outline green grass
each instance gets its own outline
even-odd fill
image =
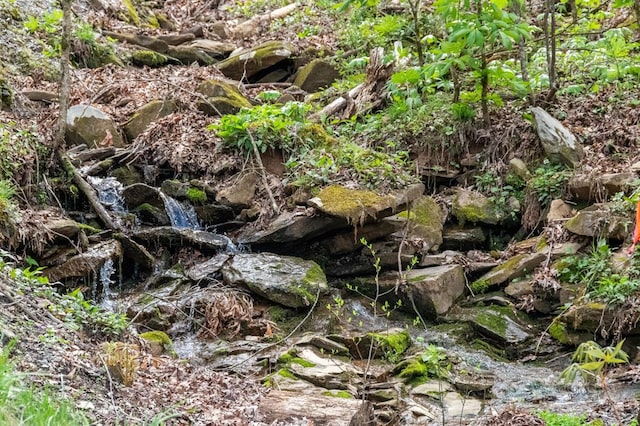
[[[12,342],[5,346],[0,356],[0,424],[9,426],[26,425],[33,426],[46,425],[53,426],[80,425],[89,424],[87,419],[67,402],[54,395],[48,390],[38,390],[25,384],[22,374],[16,371],[14,366],[10,359],[10,351],[16,342]]]

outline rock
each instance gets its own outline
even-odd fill
[[[258,181],[258,176],[255,172],[250,172],[245,174],[232,184],[219,191],[216,197],[216,202],[232,207],[246,208],[250,207],[255,195],[255,192]]]
[[[177,60],[184,65],[197,64],[195,63],[205,66],[211,65],[216,61],[204,51],[196,47],[188,45],[181,45],[179,46],[169,46],[166,55]]]
[[[139,337],[147,342],[149,346],[150,351],[153,356],[158,356],[166,352],[173,353],[173,348],[171,340],[167,334],[161,331],[149,331],[140,334]]]
[[[259,254],[236,254],[223,268],[222,273],[226,283],[245,286],[255,293],[268,300],[290,307],[298,308],[311,305],[315,302],[318,295],[328,289],[326,277],[321,267],[314,262],[295,257],[283,256],[267,253]]]
[[[177,106],[174,100],[153,100],[137,110],[133,115],[123,126],[124,132],[129,141],[133,141],[136,137],[145,131],[149,126],[153,122],[176,111]]]
[[[630,190],[635,187],[635,183],[638,179],[635,173],[624,172],[622,173],[608,173],[600,175],[600,180],[606,191],[609,196],[611,196],[619,192],[629,193]]]
[[[221,78],[215,78],[201,83],[198,88],[198,92],[202,94],[206,97],[207,101],[199,100],[197,104],[198,109],[211,116],[218,116],[228,114],[234,114],[243,108],[251,108],[251,104],[242,94],[238,88],[238,83],[233,84],[232,82]]]
[[[469,322],[477,332],[491,339],[501,347],[516,352],[527,341],[535,337],[535,332],[528,324],[519,318],[526,318],[525,313],[519,312],[516,314],[511,306],[499,306],[492,305],[479,307],[460,309],[448,316],[448,319]]]
[[[547,157],[553,161],[558,161],[572,167],[577,167],[584,156],[583,149],[581,145],[572,133],[567,129],[556,119],[540,107],[533,107],[531,110],[534,116],[534,126],[538,134],[541,143]]]
[[[292,46],[287,43],[278,41],[269,41],[253,48],[243,50],[216,64],[217,68],[227,77],[239,81],[257,81],[265,71],[289,59],[292,55],[294,51]]]
[[[484,403],[480,400],[475,398],[471,398],[467,396],[463,396],[455,392],[449,392],[444,395],[443,402],[446,413],[446,418],[453,420],[457,420],[465,418],[474,418],[480,414],[483,408]]]
[[[407,330],[400,328],[392,328],[376,332],[346,331],[339,335],[330,335],[329,338],[347,347],[351,355],[355,359],[367,359],[371,353],[371,358],[385,358],[388,360],[399,360],[402,355],[409,349],[412,344],[412,340]]]
[[[234,215],[233,209],[231,207],[219,204],[207,204],[202,206],[196,206],[195,210],[198,217],[204,225],[216,225],[233,219]]]
[[[376,259],[373,259],[369,248],[364,247],[359,251],[342,256],[338,258],[331,258],[326,261],[325,266],[325,270],[327,274],[335,276],[361,275],[370,273],[374,275],[375,271],[374,265],[377,259],[379,266],[383,269],[393,268],[397,270],[399,257],[398,253],[400,241],[379,241],[373,243],[372,247],[376,254]],[[414,256],[417,252],[417,248],[410,245],[403,248],[400,258],[403,268],[411,265]]]
[[[559,199],[552,200],[547,214],[546,219],[549,222],[557,220],[561,220],[572,217],[573,213],[571,207],[562,200]]]
[[[311,345],[327,353],[343,356],[349,356],[351,351],[344,345],[319,334],[313,333],[306,333],[296,339],[293,343],[297,346],[306,345]]]
[[[534,290],[531,281],[514,281],[507,285],[504,291],[506,295],[515,299],[521,298],[525,296],[534,294]]]
[[[372,243],[401,229],[402,223],[397,221],[389,220],[386,218],[379,222],[348,230],[336,234],[328,238],[320,240],[319,244],[326,253],[333,256],[348,254],[361,249],[362,247],[361,239],[364,238],[368,243]]]
[[[455,226],[448,226],[443,229],[443,241],[442,248],[446,249],[461,250],[468,250],[477,248],[485,244],[486,238],[484,231],[481,227],[471,227],[471,228]]]
[[[512,172],[516,175],[521,178],[526,182],[531,178],[531,174],[526,165],[520,158],[514,158],[509,161],[509,165]]]
[[[56,235],[61,235],[65,237],[73,239],[78,233],[80,229],[80,225],[72,219],[61,218],[58,218],[47,221],[45,224],[46,228]]]
[[[215,36],[221,40],[225,40],[229,38],[229,33],[228,35],[227,29],[226,22],[222,21],[218,21],[211,24],[208,28],[211,33]],[[199,35],[200,38],[204,37],[204,35]]]
[[[235,44],[231,43],[205,39],[199,39],[189,43],[188,46],[199,50],[204,52],[209,56],[215,59],[220,59],[225,58],[231,54],[237,47]]]
[[[469,223],[481,223],[495,225],[501,222],[507,218],[507,214],[500,209],[487,197],[477,192],[464,189],[458,189],[455,194],[452,205],[452,213],[461,224]]]
[[[309,93],[313,93],[329,86],[340,77],[340,75],[337,69],[327,62],[321,59],[316,59],[299,69],[294,84],[303,90]]]
[[[169,46],[174,46],[178,45],[192,41],[196,39],[195,35],[191,33],[182,33],[180,34],[174,34],[158,35],[157,38],[161,40],[166,42]]]
[[[112,176],[117,180],[124,186],[129,186],[134,184],[139,183],[143,180],[143,176],[136,170],[134,166],[130,165],[125,165],[115,169],[111,172],[111,176]]]
[[[449,391],[453,391],[454,389],[451,384],[446,381],[435,379],[431,379],[426,383],[421,384],[412,388],[410,392],[411,395],[415,395],[432,396],[435,394],[440,394]]]
[[[139,34],[117,33],[109,31],[103,31],[104,35],[108,36],[120,41],[140,46],[146,49],[162,54],[167,52],[169,48],[167,42],[158,38]]]
[[[304,419],[305,424],[341,426],[360,425],[372,425],[374,421],[373,409],[370,402],[357,399],[336,398],[329,396],[317,396],[301,394],[297,392],[290,392],[274,390],[261,399],[258,408],[257,420],[269,424],[279,424],[283,422],[290,422],[296,419]]]
[[[531,254],[520,254],[513,257],[500,265],[495,267],[471,284],[471,289],[475,292],[484,292],[489,288],[506,282],[513,279],[521,277],[531,272],[546,259],[546,255],[542,253],[533,253]]]
[[[637,179],[636,174],[632,172],[625,172],[621,173],[612,173],[599,175],[580,173],[573,176],[569,181],[567,185],[567,191],[575,199],[583,201],[588,201],[601,200],[604,198],[609,198],[619,192],[623,192],[628,193],[633,186],[633,182]]]
[[[96,277],[102,267],[108,260],[112,260],[117,264],[122,255],[122,248],[119,241],[111,240],[90,246],[85,252],[72,257],[61,265],[45,269],[43,273],[51,282],[55,282],[65,280],[72,278],[85,278]]]
[[[224,265],[230,257],[228,254],[218,254],[204,262],[193,266],[185,272],[185,276],[194,281],[198,282],[207,279],[215,281],[221,270]]]
[[[77,145],[84,144],[91,148],[110,146],[117,147],[124,147],[124,142],[115,124],[110,117],[98,109],[89,105],[81,105],[73,106],[68,110],[66,136],[67,142],[73,145]]]
[[[159,67],[174,61],[166,55],[150,50],[135,50],[131,55],[131,60],[134,65],[141,66],[147,66],[153,68]]]
[[[549,333],[554,339],[563,344],[577,345],[588,340],[592,340],[597,336],[604,325],[613,323],[617,311],[613,308],[603,303],[583,301],[575,303],[568,309],[558,316],[549,327]],[[606,335],[610,332],[605,331]]]
[[[229,246],[230,241],[228,237],[205,231],[197,230],[186,228],[178,228],[170,226],[157,227],[139,230],[133,233],[133,238],[143,241],[147,244],[152,243],[176,247],[188,245],[197,247],[201,249],[213,251],[224,250]]]
[[[449,250],[444,251],[436,254],[426,255],[422,257],[418,266],[425,267],[438,266],[456,263],[458,259],[463,259],[464,255],[460,252]]]
[[[423,196],[413,202],[412,206],[409,212],[409,227],[407,235],[408,240],[413,244],[419,245],[422,252],[435,251],[439,248],[443,241],[443,224],[444,220],[441,208],[431,197]],[[408,214],[404,212],[398,215],[406,219]]]
[[[289,243],[302,240],[307,240],[333,231],[337,229],[349,227],[347,223],[344,219],[322,215],[309,216],[305,215],[299,215],[294,212],[282,212],[274,221],[269,224],[265,230],[260,230],[246,225],[238,237],[238,242],[242,244],[262,245],[284,243]]]
[[[316,208],[326,214],[343,218],[350,223],[362,225],[368,221],[374,221],[390,215],[396,210],[421,196],[424,191],[424,184],[412,184],[404,191],[386,195],[379,195],[371,191],[350,189],[337,185],[332,185],[325,188],[315,197],[308,201],[309,205]]]
[[[133,260],[142,269],[146,271],[153,271],[155,266],[155,260],[154,256],[150,254],[148,250],[143,246],[134,241],[126,235],[118,233],[113,235],[121,244],[124,257],[128,260]]]
[[[326,358],[318,355],[312,350],[307,347],[295,353],[296,358],[302,360],[302,362],[291,362],[287,364],[287,368],[296,376],[313,384],[328,389],[348,389],[355,384],[361,382],[364,376],[364,372],[353,364],[342,361],[334,357]]]
[[[158,189],[142,183],[137,183],[132,185],[128,186],[123,189],[122,196],[127,207],[138,216],[143,223],[165,226],[171,223],[167,215],[163,199]]]
[[[609,239],[624,240],[631,231],[628,229],[633,227],[632,221],[627,217],[620,216],[613,211],[609,203],[597,203],[579,211],[575,216],[566,221],[564,225],[566,229],[575,234],[592,237],[604,237]]]

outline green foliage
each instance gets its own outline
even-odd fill
[[[584,415],[576,416],[568,414],[563,414],[555,413],[548,411],[540,411],[535,414],[544,421],[547,426],[586,426],[592,424],[586,421]]]
[[[528,184],[536,193],[542,206],[548,206],[552,200],[561,196],[564,190],[566,184],[572,175],[570,171],[563,166],[558,164],[553,164],[545,159],[541,165],[534,170],[532,177]]]
[[[629,362],[628,356],[622,349],[625,340],[621,340],[616,346],[601,347],[598,343],[591,341],[585,342],[579,345],[572,357],[573,363],[562,372],[561,379],[568,383],[574,382],[578,376],[582,377],[589,380],[594,379],[599,379],[601,387],[606,388],[606,377],[607,369]]]
[[[517,176],[512,174],[508,174],[504,177],[498,176],[494,170],[488,169],[483,173],[475,176],[475,183],[476,189],[487,196],[499,210],[511,215],[515,218],[516,214],[509,205],[509,200],[513,197],[522,203],[524,199],[524,194],[525,182]]]
[[[15,122],[4,122],[0,124],[0,180],[11,180],[22,184],[21,175],[37,175],[35,168],[37,164],[45,158],[47,154],[47,147],[39,141],[39,135],[34,131],[18,128]],[[26,173],[31,170],[33,173]]]
[[[429,344],[419,357],[411,359],[407,364],[403,366],[399,374],[399,377],[411,379],[415,379],[419,377],[424,377],[439,378],[446,377],[448,371],[450,367],[446,354],[443,349],[432,344]]]
[[[80,425],[89,424],[88,420],[80,413],[75,411],[65,400],[53,395],[49,390],[39,391],[26,385],[21,374],[15,371],[15,368],[10,359],[10,353],[15,344],[15,340],[3,347],[0,356],[0,424],[7,425],[49,425],[53,426]]]
[[[566,282],[585,285],[587,290],[587,296],[591,299],[614,305],[621,305],[640,289],[640,270],[634,266],[638,260],[638,255],[634,253],[630,261],[632,266],[625,269],[624,273],[614,273],[611,263],[612,252],[605,240],[600,240],[589,255],[576,255],[567,257],[562,260],[558,278]]]
[[[227,146],[238,149],[249,155],[253,153],[253,143],[262,154],[269,148],[279,148],[289,152],[294,150],[296,143],[304,143],[298,137],[298,132],[307,122],[305,117],[311,107],[306,104],[298,102],[289,102],[281,106],[268,104],[256,106],[248,109],[244,108],[236,114],[224,115],[218,123],[210,125],[209,129],[217,132]]]

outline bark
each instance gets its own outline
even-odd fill
[[[288,15],[297,9],[300,3],[295,2],[275,10],[254,17],[237,25],[232,31],[233,33],[242,37],[247,37],[257,32],[263,25],[272,21],[273,20],[282,18]]]
[[[70,70],[71,28],[71,12],[72,0],[61,0],[61,4],[63,13],[62,43],[62,55],[60,64],[61,70],[61,80],[59,98],[59,113],[56,132],[53,144],[52,151],[56,152],[64,145],[66,126],[67,114],[69,106],[70,86]]]

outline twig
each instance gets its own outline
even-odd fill
[[[279,214],[279,208],[269,185],[266,173],[266,171],[262,162],[261,156],[254,138],[251,132],[247,128],[247,133],[249,136],[252,145],[255,158],[256,162],[258,165],[263,183],[263,185],[269,197],[274,214]]]

